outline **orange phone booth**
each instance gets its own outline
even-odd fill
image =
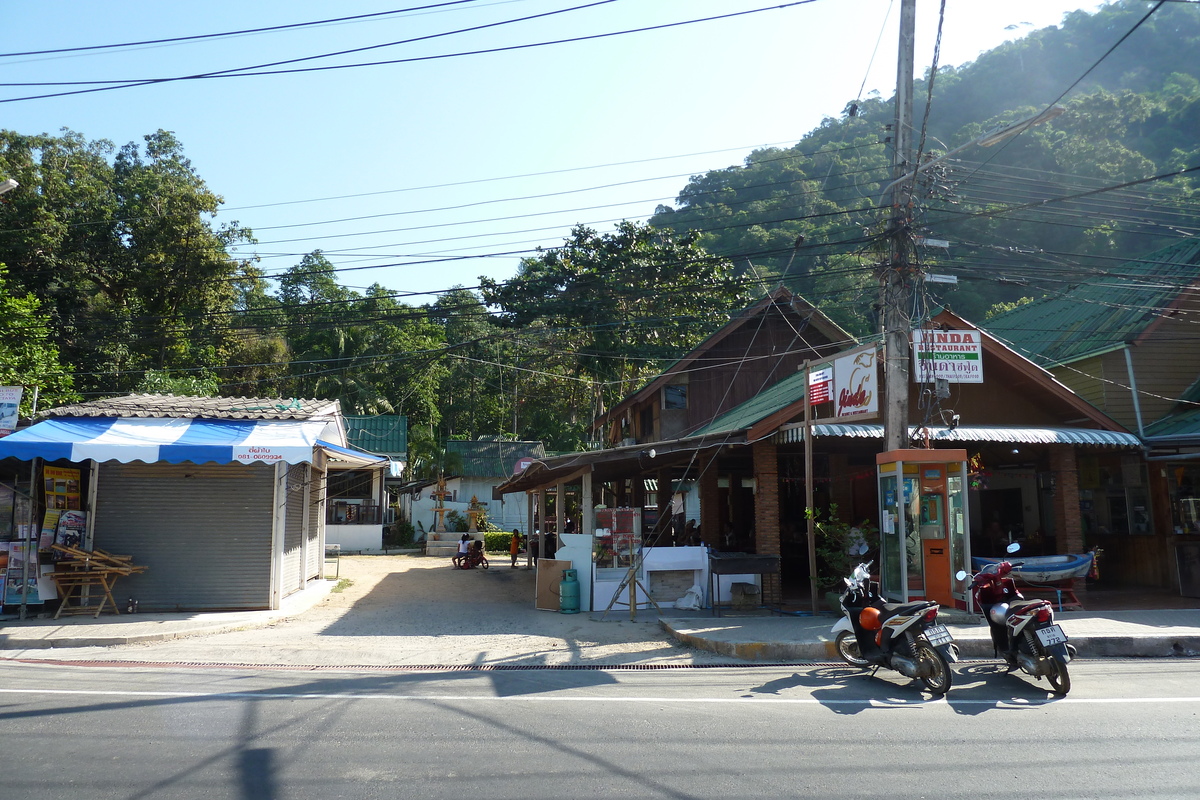
[[[953,576],[960,570],[971,571],[967,521],[967,456],[965,450],[904,449],[885,452],[876,456],[880,509],[880,590],[887,599],[902,602],[919,599],[934,600],[948,607],[966,608],[965,588],[958,585]]]

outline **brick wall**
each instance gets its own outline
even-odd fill
[[[1051,467],[1055,481],[1054,496],[1053,500],[1056,543],[1059,553],[1084,553],[1078,482],[1078,466],[1074,446],[1051,446],[1050,451]],[[1083,603],[1084,579],[1075,580],[1076,595]]]
[[[776,446],[773,442],[764,440],[752,444],[754,476],[756,480],[755,503],[755,533],[757,554],[781,554],[779,523],[780,513],[778,455]],[[779,574],[763,575],[763,603],[782,603],[782,592]]]
[[[683,597],[686,593],[697,581],[696,570],[653,570],[648,572],[648,581],[647,590],[652,598],[660,604],[669,604]]]

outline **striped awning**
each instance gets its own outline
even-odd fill
[[[251,463],[255,462],[299,464],[313,461],[315,450],[323,451],[332,458],[360,464],[383,463],[386,459],[333,444],[318,438],[337,428],[327,420],[271,420],[152,418],[56,417],[41,422],[0,439],[0,458],[34,459],[107,462],[184,463]]]
[[[1033,444],[1065,444],[1104,447],[1140,447],[1141,443],[1137,436],[1130,433],[1091,429],[1048,427],[1005,426],[960,426],[952,430],[945,427],[930,427],[929,441],[941,443],[978,443],[983,442]],[[883,426],[874,424],[854,424],[820,423],[813,426],[813,436],[876,439],[884,439]],[[804,432],[803,425],[782,430],[775,440],[780,444],[803,442]],[[909,426],[910,437],[917,436],[917,426]]]

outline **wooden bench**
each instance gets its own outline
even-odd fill
[[[88,551],[66,545],[53,544],[52,549],[68,556],[56,563],[56,568],[51,577],[58,589],[61,603],[53,618],[57,619],[62,615],[91,613],[96,618],[108,605],[118,616],[120,612],[111,590],[119,576],[144,572],[146,567],[132,564],[132,556],[112,554],[99,549]],[[85,590],[91,587],[102,588],[102,593],[93,594]]]

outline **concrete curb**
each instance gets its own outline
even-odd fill
[[[707,631],[693,631],[679,624],[688,621],[663,618],[659,623],[671,636],[683,645],[751,662],[840,661],[833,639],[798,640],[782,641],[742,639]],[[1125,657],[1142,658],[1200,657],[1200,632],[1187,635],[1150,634],[1134,636],[1108,635],[1076,635],[1071,638],[1081,658]],[[969,633],[951,628],[963,659],[988,660],[995,658],[990,636]]]

